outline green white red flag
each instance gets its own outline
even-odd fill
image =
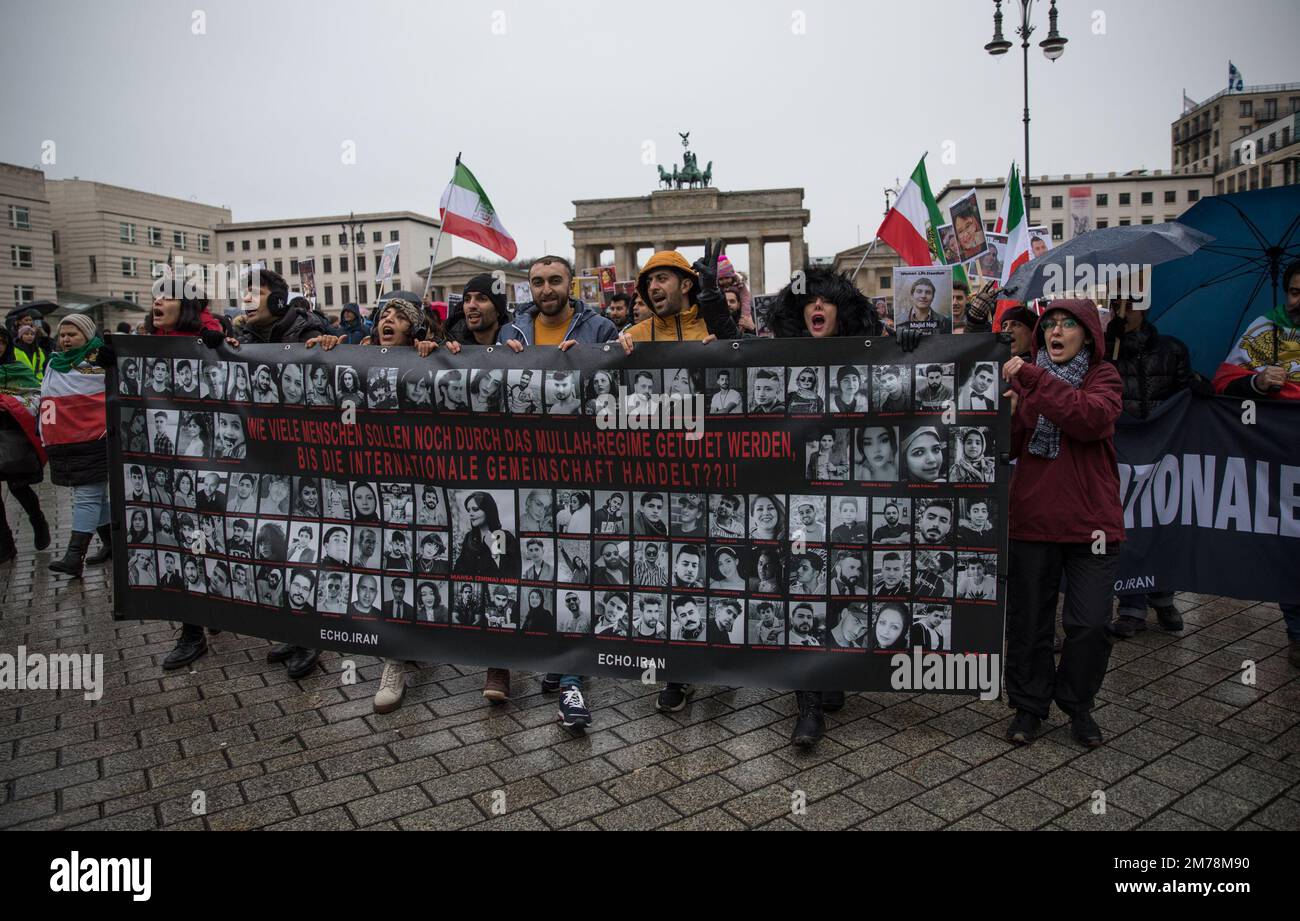
[[[444,232],[473,242],[508,260],[513,260],[517,254],[517,243],[505,228],[486,194],[470,170],[462,164],[458,157],[453,178],[444,192],[440,204],[440,212]]]
[[[1007,234],[1007,243],[1003,261],[1003,269],[1000,285],[1005,286],[1013,273],[1031,259],[1029,231],[1025,217],[1025,205],[1022,185],[1018,169],[1012,164],[1004,199],[1007,203],[1006,228],[1003,232]]]

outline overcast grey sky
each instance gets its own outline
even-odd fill
[[[657,145],[657,163],[680,162],[678,131],[689,131],[701,163],[714,160],[714,185],[724,190],[802,186],[813,219],[806,232],[812,255],[828,255],[871,237],[882,218],[883,188],[906,176],[926,149],[935,194],[950,179],[1003,175],[1011,159],[1022,159],[1020,51],[994,60],[981,49],[991,36],[992,0],[664,0],[648,3],[565,0],[366,0],[120,0],[97,2],[1,0],[0,161],[39,167],[43,140],[57,142],[57,163],[43,167],[50,178],[80,177],[231,207],[236,221],[400,208],[433,214],[458,150],[483,184],[524,255],[569,251],[573,199],[646,194],[656,188],[657,172],[641,158],[645,141]],[[1169,125],[1181,112],[1181,90],[1199,100],[1224,88],[1230,57],[1250,84],[1300,81],[1300,4],[1287,0],[1057,0],[1067,51],[1057,63],[1030,52],[1033,174],[1170,168]],[[355,141],[356,164],[342,163],[342,144]],[[1046,0],[1036,10],[1040,41],[1046,32]],[[786,269],[770,248],[769,278]],[[475,246],[456,240],[457,254],[483,255]],[[943,163],[946,140],[955,144],[955,163]],[[198,8],[206,34],[194,34]]]

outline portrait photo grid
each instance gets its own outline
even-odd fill
[[[415,373],[341,366],[322,376],[314,366],[126,358],[120,414],[128,583],[134,591],[147,589],[350,621],[389,621],[433,628],[752,649],[795,648],[894,652],[914,647],[953,652],[953,606],[997,605],[999,509],[994,498],[998,395],[995,363],[884,364],[613,372],[469,371]],[[258,473],[240,469],[247,453],[243,415],[213,410],[202,401],[367,408],[575,415],[591,413],[621,392],[634,406],[664,393],[702,394],[712,415],[787,414],[821,421],[797,457],[806,492],[772,494],[540,487],[478,489],[449,484]]]

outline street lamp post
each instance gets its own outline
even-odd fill
[[[1024,131],[1024,169],[1022,185],[1025,195],[1025,226],[1031,226],[1029,185],[1030,169],[1030,155],[1029,72],[1028,68],[1030,37],[1036,29],[1031,23],[1034,0],[1014,0],[1020,6],[1021,24],[1015,31],[1022,38],[1023,62],[1024,109],[1023,115]],[[1048,37],[1039,44],[1048,60],[1054,61],[1061,57],[1068,39],[1059,34],[1057,23],[1058,13],[1055,0],[1050,0]],[[1004,38],[1002,29],[1003,15],[1001,8],[1003,0],[995,0],[994,26],[995,32],[992,40],[984,48],[990,55],[1001,56],[1011,49],[1012,43]]]
[[[355,303],[361,304],[361,299],[359,295],[356,259],[356,239],[357,233],[364,233],[364,224],[355,220],[354,213],[350,212],[348,221],[340,225],[341,231],[345,233],[350,245],[352,276],[353,283],[352,288],[352,294],[356,299]]]

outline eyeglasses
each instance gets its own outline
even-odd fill
[[[1044,319],[1040,321],[1041,328],[1045,331],[1050,331],[1058,327],[1064,330],[1074,329],[1080,327],[1080,322],[1076,319],[1072,317],[1067,317],[1056,320],[1050,319]]]

